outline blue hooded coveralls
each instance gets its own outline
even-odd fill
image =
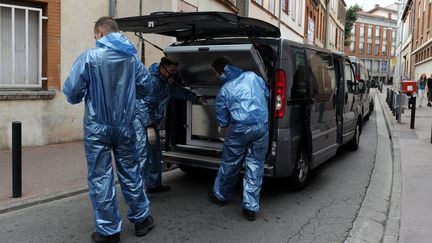
[[[230,65],[226,65],[220,78],[224,84],[220,90],[216,98],[216,114],[219,127],[224,128],[232,125],[225,138],[224,142],[221,165],[214,183],[213,192],[216,197],[221,201],[226,201],[230,196],[235,186],[244,160],[245,162],[245,174],[243,180],[243,208],[256,212],[259,212],[259,204],[260,192],[264,170],[264,163],[268,145],[268,111],[267,100],[269,97],[269,92],[262,78],[252,72],[244,72],[236,67]]]
[[[128,219],[133,223],[143,222],[149,215],[149,202],[142,188],[142,180],[139,170],[138,156],[135,147],[135,133],[133,125],[136,112],[136,87],[144,87],[150,76],[143,64],[134,56],[136,50],[126,37],[116,32],[103,37],[96,41],[96,47],[85,51],[75,62],[69,76],[65,81],[63,91],[69,103],[74,104],[80,103],[84,97],[85,103],[85,109],[83,122],[84,130],[84,144],[88,167],[88,183],[90,197],[94,211],[94,215],[97,232],[103,235],[110,235],[121,232],[121,218],[117,199],[112,164],[111,149],[114,155],[118,178],[124,198],[129,206]]]
[[[197,101],[197,96],[191,91],[174,82],[170,83],[167,79],[160,74],[159,64],[155,63],[148,68],[152,78],[151,95],[145,97],[141,100],[137,100],[137,116],[134,122],[135,129],[137,132],[137,136],[136,147],[138,151],[140,164],[141,169],[146,188],[154,188],[159,186],[163,183],[161,177],[162,171],[161,161],[162,155],[161,146],[159,136],[159,126],[165,115],[165,111],[170,98],[172,97],[184,100]],[[152,145],[147,142],[147,127],[153,126],[157,135],[156,144]]]

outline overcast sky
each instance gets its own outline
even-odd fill
[[[375,4],[378,4],[383,7],[390,5],[396,2],[396,0],[355,0],[345,0],[345,2],[347,6],[347,8],[357,3],[360,7],[362,7],[364,11],[368,11],[374,8]]]

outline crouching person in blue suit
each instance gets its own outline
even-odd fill
[[[240,69],[234,66],[231,60],[227,57],[220,57],[213,62],[212,66],[218,78],[224,83],[216,98],[216,113],[218,124],[220,128],[229,128],[225,137],[222,156],[222,161],[212,190],[209,194],[210,199],[220,206],[224,205],[232,193],[237,181],[243,162],[245,162],[245,172],[243,180],[243,214],[249,221],[253,221],[260,208],[259,203],[262,180],[264,169],[264,162],[268,144],[268,111],[267,100],[269,96],[269,92],[265,84],[263,79],[254,73],[248,71],[244,72]]]

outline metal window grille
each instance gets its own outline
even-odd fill
[[[0,4],[0,88],[38,88],[42,86],[42,57],[42,20],[46,18],[42,14],[42,9],[15,5]]]

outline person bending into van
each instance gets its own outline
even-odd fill
[[[65,81],[63,91],[69,103],[76,104],[85,99],[84,128],[84,145],[88,167],[88,181],[89,193],[93,208],[96,230],[92,235],[93,242],[119,242],[122,222],[118,205],[112,165],[111,149],[115,157],[116,171],[124,197],[129,207],[128,218],[135,226],[135,235],[144,236],[153,226],[153,219],[150,215],[149,208],[149,202],[142,188],[142,179],[139,173],[139,164],[134,142],[135,134],[133,123],[135,118],[136,86],[142,86],[151,78],[145,66],[135,57],[136,50],[132,44],[125,36],[119,33],[116,21],[109,17],[101,17],[94,25],[94,37],[96,41],[96,47],[84,52],[75,62],[68,77]]]
[[[179,85],[176,81],[176,70],[179,63],[167,57],[162,57],[160,63],[154,63],[149,67],[149,71],[153,79],[152,90],[152,95],[138,101],[137,108],[137,117],[134,123],[135,128],[137,132],[137,136],[136,147],[139,152],[141,172],[144,178],[147,193],[153,193],[171,191],[170,187],[166,185],[162,185],[162,171],[161,160],[162,154],[159,136],[159,126],[164,117],[166,107],[171,97],[196,102],[203,101],[195,93]]]
[[[268,146],[268,111],[267,100],[269,97],[269,92],[265,84],[264,80],[253,72],[247,71],[244,72],[240,69],[234,66],[229,57],[222,57],[215,59],[212,65],[217,76],[223,83],[216,98],[216,115],[218,124],[220,128],[225,128],[229,127],[226,135],[224,141],[221,164],[212,189],[208,195],[212,201],[221,206],[228,200],[236,184],[243,162],[245,162],[245,172],[243,180],[243,215],[250,221],[255,220],[256,214],[260,209],[259,202],[264,166],[265,157]]]

